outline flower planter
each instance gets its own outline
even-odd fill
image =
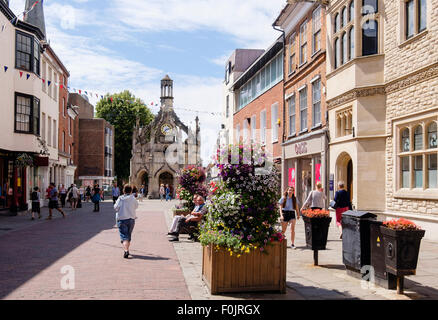
[[[303,215],[303,219],[305,223],[305,229],[306,243],[308,247],[312,250],[317,251],[322,250],[326,250],[326,247],[329,227],[332,220],[332,217],[316,218],[310,218]]]
[[[190,214],[191,212],[191,211],[187,209],[188,210],[184,210],[178,209],[180,210],[176,209],[178,210],[173,210],[173,214],[174,218],[176,216],[186,216]]]
[[[234,255],[231,257],[228,251],[222,248],[217,250],[210,246],[203,247],[203,263],[202,270],[203,280],[210,289],[211,294],[229,293],[236,292],[256,292],[275,291],[286,294],[286,241],[274,242],[272,246],[267,247],[267,253],[262,253],[258,250],[253,251],[238,258]]]
[[[385,252],[385,260],[387,272],[396,275],[397,277],[401,277],[409,275],[415,275],[417,266],[421,240],[424,236],[426,230],[393,230],[383,226],[380,227],[384,238]]]

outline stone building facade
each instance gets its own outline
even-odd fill
[[[427,230],[437,229],[438,220],[438,192],[437,159],[438,152],[437,139],[438,105],[438,0],[415,0],[411,1],[385,1],[383,7],[386,15],[384,36],[385,46],[386,120],[386,216],[391,217],[406,217],[418,223]],[[426,231],[426,237],[437,239],[436,233]]]
[[[141,127],[137,121],[133,136],[133,151],[132,151],[130,183],[139,187],[144,185],[147,190],[147,196],[152,199],[159,199],[159,189],[161,184],[169,185],[174,197],[177,184],[177,175],[179,171],[188,165],[201,165],[200,148],[201,148],[199,118],[195,119],[196,125],[195,129],[190,128],[182,122],[174,111],[173,82],[167,74],[161,81],[161,107],[153,122],[146,127]]]

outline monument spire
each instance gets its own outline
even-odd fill
[[[39,0],[36,4],[36,0],[26,0],[25,7],[25,12],[29,11],[24,17],[24,21],[35,26],[39,28],[40,30],[44,35],[46,37],[45,21],[43,5],[43,0]],[[34,8],[32,10],[32,6],[35,4]]]
[[[173,107],[173,99],[174,101],[173,94],[173,81],[167,74],[161,81],[161,107],[167,110],[172,109]]]

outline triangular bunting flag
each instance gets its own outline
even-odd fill
[[[42,79],[42,82],[45,83],[45,79]]]
[[[63,87],[62,83],[60,86],[60,89],[64,88]]]
[[[103,99],[103,95],[101,95],[101,99]]]
[[[79,94],[81,94],[81,92],[83,91],[79,90]]]
[[[20,73],[20,79],[23,75],[23,72],[22,71],[18,72]]]
[[[110,98],[112,103],[113,103],[113,98],[112,97]]]
[[[86,95],[88,95],[87,91],[84,91]]]
[[[9,69],[8,68],[7,66],[4,66],[4,70],[5,72]]]
[[[51,81],[48,81],[48,86],[52,85],[51,84]]]
[[[30,74],[27,74],[27,81],[30,77]]]

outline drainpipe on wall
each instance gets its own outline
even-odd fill
[[[275,22],[274,22],[272,26],[274,30],[278,31],[282,33],[283,47],[283,89],[282,93],[283,105],[283,119],[282,124],[283,128],[282,133],[282,145],[285,141],[285,136],[286,108],[286,102],[284,89],[285,75],[285,65],[286,53],[285,46],[286,48],[285,35],[285,31],[276,27]],[[283,150],[283,146],[281,149],[282,159],[282,172],[281,176],[283,177],[281,185],[281,192],[285,192],[284,191],[285,182],[284,184],[285,177],[285,162]]]

